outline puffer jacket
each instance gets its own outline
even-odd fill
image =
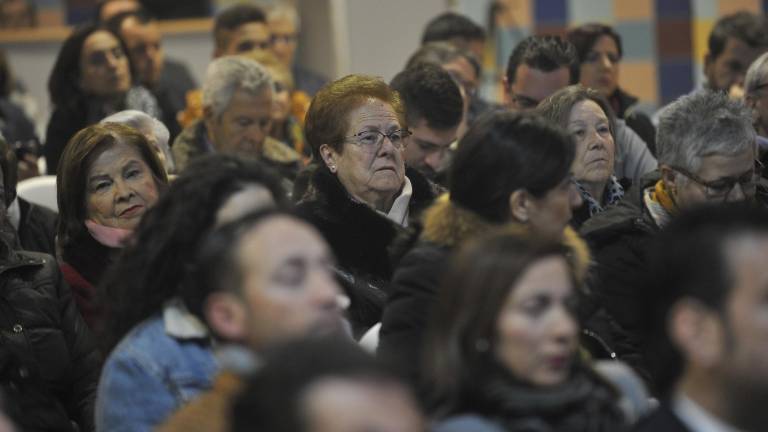
[[[44,254],[18,251],[9,253],[0,263],[0,384],[11,415],[23,431],[94,431],[93,411],[100,363],[100,358],[89,330],[79,314],[68,287],[63,281],[54,258]]]

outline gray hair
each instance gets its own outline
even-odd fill
[[[755,60],[753,62],[749,67],[745,79],[744,88],[745,96],[754,96],[760,86],[766,84],[768,76],[768,53],[764,53]]]
[[[695,173],[700,167],[702,158],[715,155],[729,157],[734,156],[748,149],[756,150],[756,135],[749,110],[741,101],[732,100],[722,92],[703,90],[681,97],[664,109],[661,115],[656,138],[659,163],[682,168]]]
[[[210,107],[214,116],[219,117],[228,107],[236,91],[243,90],[255,95],[268,88],[273,90],[273,81],[266,69],[255,61],[239,56],[226,56],[214,60],[208,67],[203,88],[202,103],[205,108]]]
[[[135,110],[124,110],[113,114],[101,120],[100,123],[116,123],[125,125],[133,128],[137,130],[149,140],[151,144],[155,144],[162,153],[165,158],[166,171],[170,173],[175,172],[175,164],[169,144],[170,134],[168,128],[159,120],[141,111]]]
[[[616,139],[616,117],[614,112],[607,100],[597,91],[579,84],[575,84],[563,88],[557,91],[542,101],[537,108],[536,112],[554,125],[559,127],[567,131],[569,120],[573,107],[579,103],[588,100],[594,102],[601,108],[608,120],[611,135],[614,140]]]
[[[296,32],[298,33],[300,29],[300,19],[296,8],[288,4],[283,3],[279,3],[267,9],[267,21],[269,22],[282,19],[286,19],[292,23]]]

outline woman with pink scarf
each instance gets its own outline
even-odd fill
[[[164,168],[146,138],[133,128],[113,123],[92,125],[77,133],[70,141],[66,147],[58,168],[57,195],[59,210],[58,234],[57,241],[60,265],[64,277],[71,287],[81,313],[93,331],[101,328],[101,314],[96,302],[96,287],[105,271],[139,223],[144,213],[156,203],[159,195],[167,185],[167,177]]]

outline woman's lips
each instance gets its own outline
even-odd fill
[[[134,205],[124,210],[120,213],[120,217],[132,217],[142,212],[144,206],[140,205]]]
[[[546,357],[546,363],[549,368],[556,370],[562,370],[567,369],[570,365],[571,360],[571,356],[567,355],[555,355]]]

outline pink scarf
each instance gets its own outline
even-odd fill
[[[132,235],[133,231],[125,229],[104,226],[91,220],[86,220],[85,224],[92,237],[102,245],[114,248],[122,248],[125,240]]]

